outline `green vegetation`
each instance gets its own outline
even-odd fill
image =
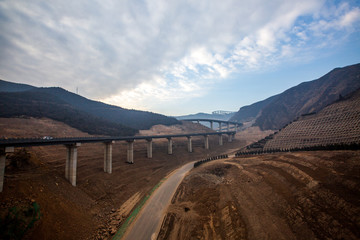
[[[158,183],[158,184],[153,187],[150,191],[141,201],[137,206],[131,213],[130,215],[125,221],[117,232],[112,239],[114,240],[118,240],[122,238],[127,229],[127,228],[134,220],[139,212],[146,202],[150,197],[155,190],[167,179],[165,178]]]
[[[22,239],[26,232],[34,226],[35,222],[39,220],[41,216],[39,203],[34,202],[29,205],[31,206],[14,207],[8,210],[4,215],[0,217],[0,239]]]
[[[22,148],[15,151],[13,155],[12,153],[8,158],[10,161],[10,165],[12,169],[16,169],[21,168],[26,165],[28,165],[30,164],[31,154],[24,148]]]

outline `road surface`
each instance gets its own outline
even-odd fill
[[[185,165],[178,169],[164,182],[160,186],[152,195],[139,214],[136,219],[131,225],[125,235],[123,239],[130,240],[138,239],[141,240],[145,240],[156,239],[156,238],[166,210],[177,188],[181,182],[187,172],[193,168],[194,161]]]

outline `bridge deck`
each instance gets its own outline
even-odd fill
[[[7,139],[0,139],[0,147],[21,147],[34,146],[57,145],[65,145],[79,143],[90,143],[101,142],[122,141],[126,141],[143,140],[165,138],[176,138],[180,137],[201,136],[211,135],[228,134],[235,134],[235,131],[221,131],[223,132],[201,133],[174,134],[166,135],[162,135],[140,136],[130,136],[108,137],[93,137],[71,138],[64,138],[42,139],[25,138]]]
[[[199,121],[212,122],[216,122],[227,123],[236,125],[240,125],[239,126],[243,124],[241,123],[230,121],[223,120],[211,119],[181,119],[181,121]]]

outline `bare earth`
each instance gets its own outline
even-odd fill
[[[360,239],[360,151],[320,151],[316,152],[281,153],[212,161],[192,170],[179,187],[169,207],[159,235],[158,239],[324,239]]]
[[[113,174],[104,173],[103,168],[104,145],[100,143],[84,144],[78,148],[77,183],[76,188],[64,179],[66,150],[65,146],[51,146],[26,148],[33,155],[29,165],[25,165],[18,169],[13,169],[8,166],[5,173],[3,192],[0,195],[0,216],[4,216],[10,207],[28,206],[31,202],[35,201],[40,205],[41,219],[35,223],[34,228],[25,235],[26,239],[109,239],[115,233],[138,202],[162,179],[175,169],[191,161],[202,159],[208,156],[218,155],[244,146],[245,142],[238,139],[229,144],[224,135],[224,146],[218,146],[218,136],[209,137],[210,150],[205,150],[203,137],[193,137],[193,153],[187,153],[187,138],[174,138],[173,149],[173,155],[167,155],[167,140],[158,139],[153,141],[153,159],[146,158],[146,141],[136,141],[134,145],[134,164],[126,164],[127,145],[123,142],[116,142],[113,146]],[[57,122],[47,119],[0,119],[0,136],[13,137],[35,137],[44,136],[63,137],[89,136],[89,135]],[[161,134],[169,131],[169,127],[157,127],[153,131]],[[194,124],[186,131],[203,130],[203,128]],[[181,125],[175,129],[181,129],[185,126]]]

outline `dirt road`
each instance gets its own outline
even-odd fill
[[[178,186],[181,182],[183,178],[188,171],[193,168],[193,162],[187,164],[176,170],[169,177],[153,194],[150,198],[147,203],[139,214],[137,218],[130,227],[123,239],[156,239],[158,230],[162,221],[165,212]]]

